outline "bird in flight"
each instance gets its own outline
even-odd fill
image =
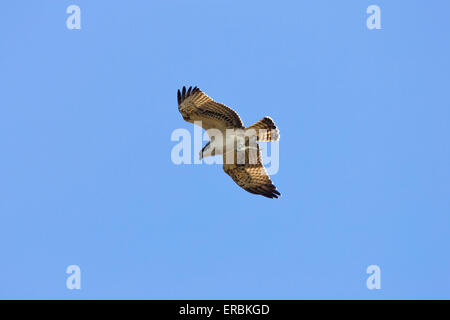
[[[221,103],[216,102],[196,87],[184,88],[177,93],[179,111],[185,121],[199,125],[208,133],[210,140],[203,148],[200,153],[200,159],[210,156],[223,155],[223,170],[242,188],[251,193],[260,195],[270,198],[277,198],[281,195],[270,179],[262,163],[260,150],[256,141],[277,141],[279,137],[279,131],[270,117],[265,117],[251,126],[245,128],[239,116],[235,111]]]

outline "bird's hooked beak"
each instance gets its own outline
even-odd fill
[[[203,157],[204,152],[209,146],[211,142],[209,141],[202,149],[199,154],[199,158],[200,160],[204,158]]]

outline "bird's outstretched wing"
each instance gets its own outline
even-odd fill
[[[245,163],[239,164],[237,153],[235,153],[233,163],[229,163],[229,159],[226,159],[227,155],[223,154],[223,169],[237,184],[248,192],[261,195],[270,198],[277,198],[282,195],[280,193],[273,184],[264,167],[261,160],[261,153],[258,145],[256,144],[256,150],[253,150],[253,154],[256,159],[251,160],[253,157],[248,155],[246,149],[245,159]],[[249,153],[252,154],[251,150]]]
[[[196,121],[202,121],[202,127],[206,130],[213,128],[221,130],[225,130],[227,128],[243,128],[243,124],[239,116],[235,111],[221,103],[216,102],[196,87],[187,89],[184,86],[183,89],[177,93],[178,105],[179,110],[185,120],[192,123]]]

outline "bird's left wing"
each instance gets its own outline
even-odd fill
[[[223,170],[241,187],[251,193],[262,195],[269,198],[277,198],[282,195],[280,193],[273,184],[262,163],[260,150],[258,145],[256,144],[256,150],[250,151],[246,150],[245,157],[245,163],[241,164],[237,161],[237,152],[232,163],[227,163],[226,154],[223,155]],[[256,159],[250,160],[252,158],[251,154],[253,154],[253,158],[256,157]]]
[[[206,130],[213,128],[221,130],[225,130],[227,128],[243,128],[243,124],[239,116],[235,111],[221,103],[216,102],[196,87],[187,89],[184,86],[183,89],[177,93],[178,105],[179,110],[185,120],[192,123],[196,121],[202,121],[202,127]]]

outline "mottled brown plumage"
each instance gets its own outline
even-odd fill
[[[201,125],[205,130],[214,129],[218,129],[225,135],[227,129],[242,129],[246,131],[251,129],[257,141],[277,141],[279,138],[279,132],[273,121],[270,117],[265,117],[250,127],[245,128],[239,116],[235,111],[221,103],[216,102],[196,87],[187,89],[185,87],[177,93],[179,111],[182,115],[184,120],[193,123],[201,121]],[[242,188],[251,193],[258,194],[271,198],[277,198],[281,195],[276,189],[269,177],[261,161],[261,153],[258,145],[256,144],[256,149],[249,146],[249,138],[245,143],[245,161],[237,161],[238,152],[234,152],[233,157],[233,161],[227,161],[227,156],[223,153],[223,170]]]
[[[276,189],[268,175],[261,161],[261,153],[258,145],[256,143],[257,149],[254,153],[250,150],[245,150],[245,164],[239,164],[237,157],[238,153],[235,153],[235,161],[231,164],[226,164],[225,158],[223,162],[223,170],[241,187],[250,193],[259,194],[269,198],[278,198],[281,194]],[[252,155],[257,158],[255,162],[252,158]]]
[[[185,120],[192,123],[195,121],[203,121],[203,129],[207,130],[211,128],[216,128],[220,130],[228,128],[243,128],[243,124],[239,116],[235,111],[220,103],[214,101],[199,89],[196,87],[187,89],[183,87],[182,91],[178,90],[178,104],[179,110]]]

